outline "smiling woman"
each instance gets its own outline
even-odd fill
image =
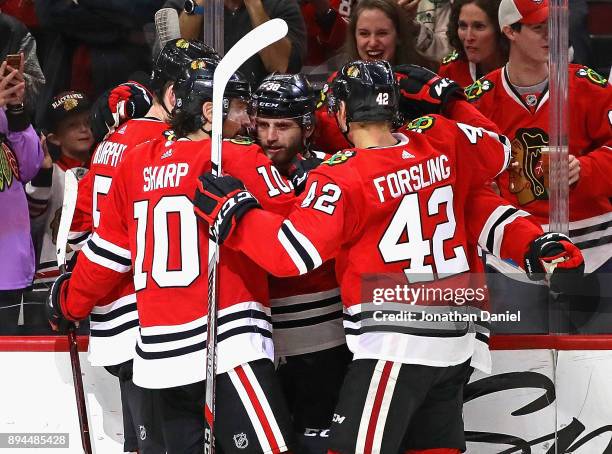
[[[397,0],[361,0],[352,10],[350,16],[346,42],[348,61],[357,60],[386,60],[395,65],[404,63],[423,64],[423,59],[416,52],[414,42],[416,34],[416,27],[403,9],[397,5]]]
[[[451,78],[463,86],[470,85],[481,77],[503,65],[507,61],[508,53],[508,43],[501,33],[497,18],[497,12],[499,5],[499,0],[456,0],[452,6],[448,34],[451,46],[456,50],[443,60],[439,71],[440,75]]]

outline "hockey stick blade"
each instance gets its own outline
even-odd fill
[[[65,171],[64,189],[64,193],[61,216],[56,241],[56,253],[58,266],[62,275],[66,270],[66,249],[68,240],[68,236],[72,221],[76,205],[78,189],[78,181],[76,176],[72,170]]]
[[[288,32],[288,26],[284,20],[276,18],[268,21],[252,30],[240,39],[227,53],[218,65],[214,75],[213,86],[212,152],[211,150],[212,171],[216,175],[221,175],[221,155],[223,108],[223,96],[227,83],[232,75],[251,57],[268,46],[285,37]]]
[[[168,41],[181,38],[178,13],[174,8],[162,8],[155,13],[155,27],[160,45],[161,50]]]

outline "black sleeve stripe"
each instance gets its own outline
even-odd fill
[[[293,234],[289,228],[283,223],[281,227],[281,230],[300,257],[305,265],[307,270],[310,271],[314,269],[314,262],[306,250],[297,239]]]
[[[508,208],[496,221],[490,228],[487,237],[486,246],[488,252],[494,252],[495,236],[495,232],[498,226],[501,224],[512,215],[517,212],[518,212],[518,208]]]
[[[94,243],[92,240],[89,240],[87,244],[90,250],[94,253],[109,260],[117,263],[123,266],[131,267],[131,259],[122,257],[114,253],[102,248]]]
[[[77,244],[81,243],[87,239],[90,236],[91,232],[86,232],[81,235],[77,237],[70,239],[69,237],[68,242],[68,244]]]

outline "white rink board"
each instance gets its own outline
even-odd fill
[[[83,454],[82,449],[75,395],[72,378],[69,352],[0,352],[0,363],[2,367],[0,374],[0,433],[24,432],[45,433],[69,433],[69,448],[53,449],[47,447],[43,448],[0,449],[0,453],[31,454],[53,453],[64,454]],[[107,372],[103,367],[91,367],[87,360],[87,353],[83,352],[80,357],[84,385],[87,402],[89,424],[94,454],[111,454],[123,452],[123,427],[118,379]]]
[[[511,413],[531,403],[552,389],[554,354],[549,350],[493,351],[493,375],[487,376],[477,371],[471,379],[472,392],[477,385],[478,391],[497,390],[468,401],[465,405],[465,431],[513,436],[529,442],[553,433],[557,413],[560,429],[571,427],[573,434],[564,438],[570,441],[559,447],[559,454],[569,453],[568,448],[575,446],[571,454],[603,454],[612,437],[612,432],[605,431],[598,436],[588,435],[599,429],[612,423],[612,351],[561,351],[558,355],[556,401],[543,403],[541,409],[522,415],[512,417]],[[82,450],[69,356],[68,352],[0,352],[0,433],[21,432],[70,433],[70,445],[69,449],[0,449],[0,453],[31,454],[51,453],[68,454],[81,454]],[[80,353],[94,452],[98,454],[122,453],[123,430],[118,380],[100,367],[91,367],[86,359],[86,353]],[[521,454],[520,448],[512,449],[512,444],[467,442],[468,454],[497,454],[505,451]],[[554,453],[553,440],[531,443],[531,454]]]
[[[510,414],[546,394],[545,388],[554,381],[553,369],[554,353],[550,350],[493,351],[493,372],[490,376],[477,372],[472,375],[471,384],[488,376],[493,389],[502,389],[474,399],[464,405],[465,430],[489,434],[503,434],[527,441],[532,454],[556,453],[589,454],[603,454],[612,438],[612,430],[603,429],[601,434],[594,436],[594,432],[606,426],[612,425],[612,352],[603,350],[589,351],[559,351],[556,374],[556,400],[549,403],[545,402],[540,409],[527,414],[514,416]],[[511,444],[467,442],[467,454],[525,453]],[[555,447],[552,439],[536,441],[554,433],[555,426],[555,415],[558,419],[558,430],[565,432]],[[521,384],[526,387],[513,388],[511,383]],[[510,380],[508,373],[515,373]]]

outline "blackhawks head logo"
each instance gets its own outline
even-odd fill
[[[459,59],[459,55],[457,51],[455,50],[454,49],[451,53],[442,59],[442,64],[445,65],[450,63]]]
[[[427,130],[433,127],[435,123],[435,117],[429,116],[422,116],[411,121],[406,127],[408,130],[413,131],[418,133],[422,133]]]
[[[249,146],[255,143],[254,142],[250,137],[242,136],[237,136],[229,140],[231,141],[229,142],[239,145]]]
[[[191,69],[196,70],[201,69],[205,69],[207,65],[205,61],[201,59],[196,59],[191,62]]]
[[[493,82],[487,79],[479,79],[471,85],[465,88],[465,93],[468,101],[472,101],[477,99],[481,97],[485,93],[491,90],[494,86]]]
[[[320,91],[316,106],[317,109],[321,107],[326,101],[330,88],[328,83],[326,83]]]
[[[189,47],[189,43],[187,40],[183,39],[179,39],[175,44],[176,47],[182,49],[188,49]]]
[[[547,151],[549,139],[547,133],[538,128],[532,128],[524,129],[517,129],[516,135],[512,143],[512,160],[509,169],[509,191],[517,196],[519,205],[524,205],[536,200],[548,200],[547,190],[548,182],[548,155],[542,153]]]
[[[353,65],[346,69],[346,75],[349,77],[356,78],[360,77],[360,71],[358,66],[354,65]]]
[[[576,76],[579,78],[584,78],[590,82],[594,84],[605,88],[607,86],[608,80],[606,79],[590,68],[583,67],[576,71]]]
[[[356,155],[356,152],[351,150],[343,150],[345,151],[340,151],[336,153],[328,159],[321,164],[332,166],[342,164],[348,161],[348,160]]]
[[[4,142],[4,138],[0,133],[0,192],[1,192],[10,187],[14,179],[19,179],[19,169],[16,157],[14,153],[8,145]]]

